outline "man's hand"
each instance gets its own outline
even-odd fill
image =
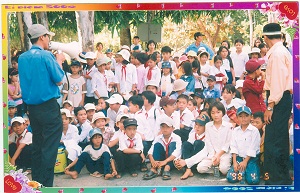
[[[267,123],[265,124],[270,124],[272,121],[272,117],[273,111],[266,110],[264,114],[264,121]]]
[[[62,68],[62,63],[66,60],[65,57],[66,56],[62,53],[59,53],[55,54],[55,56],[57,61],[60,65]]]

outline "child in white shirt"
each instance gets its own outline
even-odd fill
[[[149,80],[150,81],[154,81],[156,85],[159,85],[161,77],[161,70],[157,67],[156,63],[157,57],[156,53],[149,55],[148,62],[148,66],[145,71],[145,76],[146,74],[145,81],[145,85],[148,85]]]
[[[172,68],[170,62],[162,62],[162,67],[161,65],[162,72],[161,81],[160,79],[160,84],[161,96],[170,96],[173,90],[173,84],[175,80],[175,78],[173,74],[172,73]]]

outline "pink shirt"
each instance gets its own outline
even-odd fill
[[[146,71],[144,65],[145,64],[141,64],[140,66],[136,68],[137,74],[137,78],[138,82],[137,84],[137,88],[140,94],[141,93],[144,91],[144,85],[146,73],[145,73]]]
[[[8,94],[8,100],[10,100],[15,101],[17,105],[19,105],[23,103],[22,98],[20,98],[15,100],[11,97],[12,96]],[[13,92],[15,92],[15,86],[11,84],[8,84],[8,89],[12,91]]]
[[[292,90],[292,83],[293,85],[292,79],[293,75],[292,68],[292,57],[288,50],[284,47],[281,41],[274,44],[267,53],[268,63],[266,70],[266,77],[264,86],[264,90],[270,90],[270,95],[268,99],[268,103],[275,102],[275,105],[277,105],[281,99],[285,90]]]

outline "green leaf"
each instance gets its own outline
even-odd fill
[[[16,170],[16,166],[11,165],[11,163],[7,162],[5,162],[4,167],[4,173],[8,174],[8,172],[9,174],[11,170],[17,171]]]
[[[297,30],[294,28],[289,27],[289,28],[286,29],[286,32],[290,35],[292,42],[294,40],[295,34]]]

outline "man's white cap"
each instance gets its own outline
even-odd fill
[[[121,55],[123,58],[124,59],[129,62],[130,62],[130,52],[128,50],[124,49],[123,49],[117,53],[117,55]]]
[[[174,121],[171,117],[164,115],[163,115],[160,120],[161,120],[160,125],[162,124],[166,124],[170,127],[172,127],[174,125]]]
[[[118,114],[116,118],[116,123],[120,121],[123,117],[129,118],[129,116],[127,114],[121,113],[122,114]]]
[[[93,52],[88,52],[85,54],[85,58],[88,59],[95,59],[96,58],[96,54]]]
[[[96,110],[96,108],[94,104],[92,103],[88,103],[83,107],[87,110],[85,111],[92,110]]]
[[[21,117],[14,117],[11,121],[11,126],[14,122],[25,123],[25,120]]]
[[[110,98],[105,101],[108,102],[110,104],[116,104],[117,103],[122,104],[123,102],[123,97],[119,94],[113,94]]]
[[[67,103],[71,106],[73,107],[73,103],[69,100],[65,100],[63,103],[63,106],[66,102]]]
[[[55,33],[48,31],[45,26],[44,26],[40,24],[34,24],[30,26],[28,30],[28,34],[30,39],[38,38],[39,37],[46,34],[53,36],[55,35]]]

